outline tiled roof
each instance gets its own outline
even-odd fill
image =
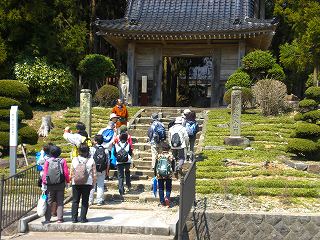
[[[243,34],[260,33],[266,31],[274,31],[275,27],[271,20],[257,19],[253,19],[254,9],[254,0],[129,0],[125,17],[122,19],[98,21],[98,26],[100,30],[100,34],[109,34],[121,36],[139,36],[147,34],[160,35],[178,35],[182,34],[186,36],[201,34],[209,35],[228,34]]]

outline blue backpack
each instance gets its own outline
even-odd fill
[[[198,123],[195,121],[187,121],[186,124],[186,128],[188,135],[188,136],[192,138],[193,137],[197,134],[198,130]]]
[[[160,143],[160,142],[165,140],[166,138],[166,134],[165,129],[163,125],[159,123],[155,123],[157,124],[154,127],[154,129],[153,136],[156,143]]]
[[[108,143],[113,139],[114,134],[114,130],[112,129],[105,129],[102,133],[101,135],[103,136],[103,142]]]

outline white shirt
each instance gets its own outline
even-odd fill
[[[187,131],[185,127],[180,124],[176,124],[170,128],[169,131],[168,137],[170,146],[173,149],[182,149],[187,147],[189,143],[189,139]],[[178,133],[181,141],[181,146],[177,147],[173,147],[171,143],[171,140],[172,136],[176,133]]]

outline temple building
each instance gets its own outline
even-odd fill
[[[241,64],[242,57],[247,53],[255,49],[266,49],[270,46],[277,24],[271,19],[265,19],[265,0],[128,0],[126,12],[124,18],[112,20],[97,20],[98,34],[103,36],[107,41],[119,50],[127,52],[127,73],[129,80],[129,90],[133,105],[148,105],[161,106],[163,99],[162,87],[163,81],[163,66],[165,57],[200,57],[212,59],[212,72],[209,83],[210,98],[207,104],[212,107],[219,106],[225,90],[224,86],[227,79]]]

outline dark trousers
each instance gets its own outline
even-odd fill
[[[170,196],[172,188],[172,179],[158,179],[158,185],[159,193],[160,203],[163,204],[164,204],[165,200],[164,202],[164,185],[166,185],[166,199],[167,197],[170,201]]]
[[[60,189],[51,189],[49,185],[48,190],[48,206],[45,215],[45,219],[46,221],[50,221],[52,213],[51,212],[53,203],[56,202],[57,206],[57,214],[58,220],[63,220],[63,210],[64,192],[64,188]]]
[[[88,209],[89,203],[88,205],[90,192],[92,185],[72,185],[72,194],[73,198],[72,203],[72,220],[78,220],[78,211],[80,199],[81,198],[82,203],[81,207],[81,211],[80,216],[82,220],[86,219],[86,217]]]
[[[124,175],[125,173],[126,184],[128,188],[131,188],[130,170],[130,163],[122,163],[124,164],[119,164],[117,165],[118,181],[118,186],[120,195],[123,195],[124,193]]]

